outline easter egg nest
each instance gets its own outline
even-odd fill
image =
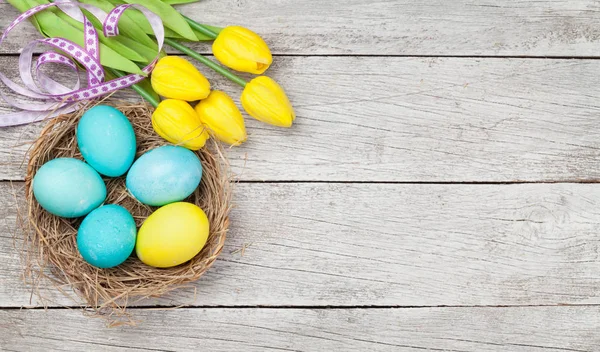
[[[231,208],[231,180],[227,162],[219,145],[213,143],[197,152],[203,167],[203,174],[200,186],[186,201],[197,205],[206,212],[210,225],[210,233],[205,248],[190,261],[176,267],[161,269],[144,265],[134,254],[124,263],[117,267],[109,269],[98,269],[85,262],[78,251],[76,238],[81,219],[64,219],[44,211],[34,197],[32,187],[32,180],[38,169],[49,160],[61,157],[83,159],[78,149],[75,131],[82,114],[93,105],[89,105],[74,113],[60,116],[49,122],[31,149],[25,184],[26,209],[20,216],[26,243],[24,255],[26,267],[25,278],[34,284],[33,292],[39,292],[36,286],[42,281],[51,282],[56,289],[66,294],[72,290],[93,314],[107,318],[111,324],[134,321],[126,305],[137,304],[146,299],[161,296],[198,280],[213,265],[223,248],[229,224],[229,215]],[[115,106],[126,115],[133,125],[137,140],[137,157],[150,150],[168,143],[154,132],[151,121],[152,107],[142,104],[136,105],[121,103]],[[106,204],[117,204],[126,208],[133,216],[138,227],[157,209],[140,203],[127,191],[124,177],[104,179],[107,189]]]

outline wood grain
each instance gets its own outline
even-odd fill
[[[485,352],[501,351],[522,352],[595,352],[600,342],[597,332],[600,327],[600,309],[596,307],[521,307],[517,308],[444,308],[400,309],[335,309],[323,310],[301,309],[221,309],[137,310],[133,311],[142,321],[140,327],[103,328],[103,320],[87,318],[77,311],[57,310],[0,310],[0,349],[7,351],[46,351],[50,350],[73,351],[191,351],[200,349],[210,351],[325,351],[395,351],[402,352],[435,351]]]
[[[315,184],[238,184],[236,193],[232,227],[223,254],[206,276],[194,287],[146,304],[220,306],[419,306],[600,304],[600,275],[598,271],[598,232],[600,228],[600,189],[593,184],[455,185]],[[15,202],[8,184],[0,185],[0,207],[4,221],[0,223],[0,286],[0,306],[9,307],[29,306],[40,302],[30,302],[31,287],[21,283],[18,251],[13,248],[10,234],[15,233]],[[74,304],[52,290],[44,291],[50,305]]]
[[[233,0],[204,0],[199,3],[182,6],[181,11],[196,20],[222,26],[237,24],[251,28],[262,35],[276,54],[324,55],[396,55],[471,56],[475,55],[496,56],[598,56],[597,42],[600,34],[596,21],[600,5],[595,0],[529,0],[516,3],[498,0],[414,1],[312,0],[265,0],[261,1]],[[16,53],[25,43],[39,37],[30,25],[10,37],[0,49],[2,53]],[[1,6],[0,28],[5,28],[17,15],[17,11],[5,4]],[[209,45],[201,44],[194,47],[203,52],[211,51]]]
[[[575,182],[600,180],[599,104],[600,89],[595,72],[600,71],[600,62],[593,60],[550,60],[446,58],[287,57],[278,59],[272,73],[286,88],[297,109],[297,124],[290,130],[271,127],[248,118],[249,143],[228,152],[234,169],[243,181],[353,181],[406,182],[504,182],[527,181]],[[0,180],[22,180],[24,176],[23,164],[28,146],[43,127],[38,125],[0,130]],[[240,93],[238,89],[206,71],[216,88],[225,90],[237,97]],[[16,67],[16,58],[0,58],[0,67]],[[360,68],[359,72],[346,73],[348,67]],[[6,105],[0,105],[0,113],[6,110]]]
[[[597,75],[600,63],[595,60],[600,33],[596,21],[600,5],[594,0],[550,0],[510,2],[495,0],[419,1],[309,0],[204,0],[181,10],[197,20],[218,25],[241,24],[263,35],[277,56],[270,73],[285,86],[297,109],[298,121],[292,130],[280,130],[248,120],[250,142],[228,152],[234,170],[245,183],[237,185],[232,231],[221,259],[195,286],[149,302],[134,303],[134,314],[143,321],[140,327],[105,329],[102,320],[85,318],[77,309],[23,310],[19,307],[79,305],[43,283],[27,285],[21,281],[20,233],[15,224],[17,209],[22,207],[22,182],[0,184],[0,351],[113,351],[132,350],[185,351],[202,349],[212,351],[442,351],[589,352],[599,350],[600,285],[598,246],[600,189],[593,184],[554,182],[596,182],[600,179]],[[39,125],[0,130],[0,180],[22,180],[27,148],[43,126]],[[23,25],[0,49],[0,68],[14,78],[18,51],[25,43],[40,37],[30,25]],[[0,31],[18,14],[10,6],[0,3]],[[204,70],[216,87],[239,97],[239,91]],[[179,310],[156,310],[155,306],[190,306]],[[195,44],[194,49],[208,54],[210,45]],[[31,292],[38,289],[44,297],[40,302]],[[129,93],[119,96],[129,100],[138,98]],[[552,182],[520,185],[514,182]],[[10,110],[0,104],[0,114]]]

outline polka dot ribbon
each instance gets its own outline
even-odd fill
[[[19,60],[19,73],[23,85],[16,83],[0,71],[0,80],[13,92],[24,97],[43,102],[36,104],[17,100],[0,91],[0,97],[13,107],[22,111],[0,116],[0,127],[22,125],[38,121],[76,110],[79,102],[92,100],[131,86],[145,79],[145,75],[133,74],[109,81],[105,81],[105,74],[100,62],[99,39],[97,30],[80,9],[85,9],[103,24],[103,34],[107,37],[119,35],[118,24],[123,13],[130,7],[144,13],[150,24],[158,41],[158,56],[147,66],[140,70],[147,75],[151,73],[157,62],[164,43],[164,27],[160,17],[143,6],[128,4],[117,6],[108,14],[97,7],[68,0],[60,0],[52,3],[37,6],[20,15],[8,26],[0,38],[0,46],[15,27],[37,13],[52,7],[57,7],[76,20],[84,24],[84,48],[61,37],[34,40],[22,50]],[[66,87],[47,75],[40,69],[45,65],[50,63],[63,65],[75,73],[77,80],[73,88]],[[41,44],[48,46],[60,52],[45,52],[34,61],[33,56],[35,47]],[[87,72],[87,86],[82,88],[76,62]]]

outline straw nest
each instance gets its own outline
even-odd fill
[[[25,255],[26,272],[24,276],[36,285],[45,280],[51,282],[55,288],[66,294],[70,291],[75,292],[87,307],[88,312],[108,319],[110,324],[128,323],[133,321],[127,309],[128,304],[137,304],[148,298],[160,296],[197,280],[210,268],[222,250],[229,224],[228,218],[231,207],[231,185],[226,162],[216,142],[198,152],[203,166],[203,175],[201,185],[186,201],[197,205],[206,212],[210,223],[210,233],[207,244],[201,252],[189,262],[173,268],[159,269],[144,265],[134,254],[123,264],[113,269],[98,269],[86,263],[78,252],[76,241],[77,230],[82,219],[64,219],[44,211],[34,198],[32,190],[32,180],[38,169],[49,160],[60,157],[82,158],[77,146],[75,131],[82,114],[91,106],[87,106],[74,113],[58,117],[49,122],[32,148],[27,170],[25,194],[27,203],[26,214],[21,213],[26,245]],[[154,133],[151,122],[151,108],[145,105],[118,104],[117,108],[129,118],[135,130],[138,145],[137,156],[167,143]],[[131,212],[139,226],[156,209],[137,202],[126,190],[125,177],[105,179],[108,194],[105,204],[120,204]]]

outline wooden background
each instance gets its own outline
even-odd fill
[[[0,130],[0,326],[0,351],[64,350],[69,351],[269,351],[486,351],[579,352],[600,350],[600,263],[599,253],[600,207],[599,168],[600,150],[600,60],[600,2],[589,0],[530,0],[517,2],[493,0],[368,1],[360,0],[207,0],[181,7],[181,11],[200,21],[217,25],[242,24],[262,34],[274,50],[276,63],[269,73],[285,86],[297,109],[297,124],[287,131],[248,120],[250,142],[228,153],[241,181],[236,190],[232,229],[223,255],[195,287],[134,307],[140,326],[106,329],[102,321],[82,316],[77,304],[48,287],[39,288],[47,299],[40,302],[22,281],[15,221],[21,200],[27,148],[44,124]],[[0,48],[1,71],[15,75],[19,48],[39,35],[26,24]],[[7,5],[0,5],[0,30],[18,13]],[[217,86],[239,96],[239,90],[202,68]],[[209,54],[209,46],[200,43],[195,49]],[[0,105],[0,113],[11,111],[6,105]],[[121,97],[138,100],[131,92]]]

